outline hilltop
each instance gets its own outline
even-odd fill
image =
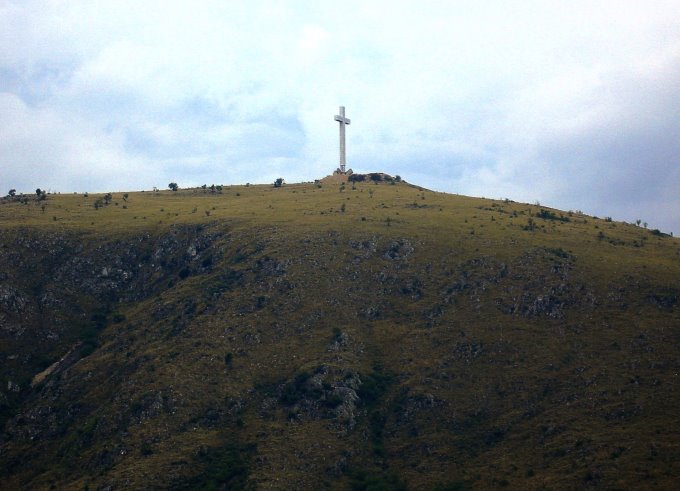
[[[494,489],[673,488],[680,475],[678,414],[680,357],[680,241],[634,225],[543,206],[438,193],[390,178],[352,182],[331,179],[314,183],[207,187],[174,191],[48,195],[43,199],[5,199],[0,205],[0,464],[2,489],[157,489]]]

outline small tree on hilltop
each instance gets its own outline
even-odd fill
[[[13,197],[16,195],[16,190],[14,189],[10,189],[8,193],[8,196]]]
[[[178,184],[174,182],[170,182],[168,186],[172,191],[177,191],[178,189]]]
[[[277,188],[281,187],[283,185],[284,181],[284,179],[282,178],[277,178],[274,183],[274,187]]]

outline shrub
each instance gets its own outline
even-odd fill
[[[541,209],[537,215],[538,218],[540,218],[548,220],[553,220],[565,222],[569,222],[571,220],[567,217],[565,217],[561,215],[559,216],[549,210]],[[608,220],[611,221],[611,219]]]
[[[529,231],[533,231],[536,229],[536,225],[535,221],[531,218],[529,218],[526,226],[523,227],[523,229]]]
[[[172,190],[173,191],[177,191],[178,189],[178,184],[174,182],[172,182],[168,184],[168,188]]]
[[[248,462],[255,449],[254,445],[247,445],[229,444],[224,447],[219,449],[210,449],[199,458],[206,464],[205,470],[196,477],[194,482],[187,488],[207,490],[230,489],[238,490],[241,489],[246,489],[248,478],[250,472]]]
[[[408,489],[406,485],[397,475],[392,472],[372,473],[362,469],[351,472],[351,490],[356,491],[405,491]]]
[[[152,454],[153,450],[149,442],[144,442],[141,447],[140,450],[142,456],[147,456]]]
[[[293,405],[306,396],[309,392],[306,383],[311,376],[309,372],[303,371],[296,374],[293,381],[285,385],[279,398],[280,403],[288,406]]]
[[[393,379],[390,375],[384,374],[379,371],[375,371],[362,377],[363,384],[358,389],[357,394],[364,405],[370,406],[376,402],[384,393],[392,383]]]
[[[562,258],[569,258],[570,254],[561,248],[546,248],[546,251],[555,255]]]

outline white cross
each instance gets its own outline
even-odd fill
[[[350,124],[350,119],[345,117],[345,107],[340,105],[339,110],[340,115],[336,115],[334,119],[340,123],[340,170],[343,175],[345,172],[346,161],[345,148],[345,126]]]

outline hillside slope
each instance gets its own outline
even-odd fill
[[[516,489],[672,489],[680,476],[680,429],[676,423],[680,394],[680,241],[633,225],[533,205],[436,193],[403,183],[325,182],[282,186],[242,186],[101,196],[50,195],[46,201],[5,200],[0,206],[0,401],[3,429],[0,444],[0,481],[2,489],[117,489],[121,488],[234,489],[483,489],[501,487]]]

